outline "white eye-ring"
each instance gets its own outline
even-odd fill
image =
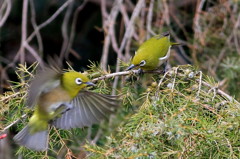
[[[146,61],[144,60],[142,60],[139,65],[140,66],[144,66],[146,63]]]
[[[80,85],[82,82],[81,78],[76,78],[75,81],[76,84]]]

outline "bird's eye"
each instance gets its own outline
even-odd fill
[[[139,65],[140,66],[144,66],[146,63],[146,61],[144,60],[142,60]]]
[[[76,84],[80,85],[82,82],[81,78],[76,78],[75,81]]]

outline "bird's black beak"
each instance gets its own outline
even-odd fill
[[[170,35],[170,32],[168,31],[164,32],[163,31],[162,36],[164,36],[165,37]]]
[[[90,86],[95,86],[95,84],[91,82],[86,82],[84,83]]]
[[[125,70],[128,71],[138,66],[135,66],[137,65],[132,64]]]

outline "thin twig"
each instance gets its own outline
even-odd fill
[[[19,92],[17,92],[13,94],[6,97],[2,97],[0,101],[1,102],[2,102],[8,99],[15,97],[20,94],[22,93]]]
[[[222,118],[222,116],[218,114],[215,110],[215,109],[210,106],[206,104],[204,104],[200,102],[199,101],[198,99],[189,97],[185,95],[178,91],[178,93],[184,97],[185,97],[186,100],[189,100],[197,104],[202,106],[204,108],[208,110],[217,116],[221,118]]]
[[[122,52],[123,52],[124,47],[125,47],[128,40],[132,37],[134,28],[133,25],[135,20],[139,15],[142,8],[142,5],[143,7],[145,1],[143,0],[139,0],[134,9],[132,14],[128,25],[122,41],[120,47],[119,51]],[[116,93],[116,89],[118,81],[118,77],[114,79],[113,86],[113,90],[112,94],[115,94]],[[120,70],[119,58],[118,56],[116,68],[116,72],[119,72]]]
[[[238,105],[236,106],[240,108],[240,103],[232,97],[226,93],[219,89],[217,89],[217,93],[223,97],[224,97],[229,100],[229,101],[234,102]],[[212,88],[213,86],[212,87],[209,83],[202,81],[202,84],[205,86]],[[197,79],[195,80],[199,82],[199,79]]]
[[[102,21],[103,29],[106,35],[105,35],[104,39],[104,43],[103,47],[102,56],[100,62],[100,66],[101,64],[102,69],[106,71],[107,69],[107,60],[108,54],[110,43],[110,39],[107,29],[108,25],[106,21],[107,21],[107,17],[109,16],[107,12],[106,5],[106,0],[101,0],[101,7]]]
[[[232,38],[234,38],[234,33],[232,32],[226,39],[226,43],[224,45],[217,58],[217,60],[216,60],[211,72],[215,75],[216,72],[218,68],[221,63],[221,62],[224,58],[226,53],[227,53],[227,48],[225,47],[231,46],[232,42]]]
[[[106,71],[107,69],[107,59],[108,61],[109,48],[111,43],[110,38],[111,40],[111,35],[114,36],[114,27],[117,15],[118,15],[122,1],[123,0],[117,0],[114,4],[114,5],[107,20],[105,22],[104,20],[103,27],[104,29],[106,34],[105,36],[103,50],[101,61],[101,65],[102,69]],[[102,6],[101,6],[103,18],[105,19],[107,17],[105,17],[107,13],[106,12],[105,0],[102,0]],[[115,45],[114,45],[114,49],[116,49],[118,56],[121,56],[121,51],[115,47],[117,46]],[[113,43],[115,44],[117,42]]]
[[[40,30],[49,24],[64,10],[73,0],[69,0],[67,1],[59,8],[58,9],[53,15],[44,22],[41,24],[36,28],[34,30],[30,36],[24,41],[24,45],[25,43],[29,43]],[[22,51],[18,51],[18,52],[14,58],[11,63],[8,64],[5,68],[7,69],[11,67],[14,67],[16,62],[19,58],[20,56],[20,52]]]
[[[171,89],[172,91],[173,92],[175,84],[177,73],[179,67],[176,67],[174,70],[174,77]]]
[[[56,127],[53,127],[54,130],[58,136],[62,145],[65,146],[66,150],[67,148],[67,152],[66,156],[70,155],[69,156],[77,159],[77,157],[73,155],[71,150],[64,141],[61,136]],[[66,158],[67,158],[68,157],[66,157]]]
[[[96,144],[100,137],[101,137],[102,133],[102,129],[98,129],[97,133],[94,138],[91,142],[91,144]]]
[[[140,72],[137,70],[131,70],[129,71],[125,71],[113,73],[109,74],[99,77],[93,79],[92,82],[98,82],[96,81],[112,78],[114,78],[118,76],[124,76],[128,75],[137,74]],[[154,73],[158,74],[162,73],[162,70],[154,70],[152,71],[143,71],[143,73],[151,73],[149,74]]]
[[[170,18],[169,7],[166,0],[164,0],[162,1],[164,9],[163,14],[163,19],[169,27],[170,23]]]
[[[87,129],[87,134],[86,139],[89,141],[91,141],[92,131],[92,126],[89,126]]]
[[[158,101],[159,95],[159,93],[160,87],[167,74],[170,72],[168,71],[166,72],[165,72],[163,76],[159,82],[157,88],[158,91],[156,91],[155,95]]]
[[[60,61],[62,61],[65,54],[66,56],[66,53],[69,53],[67,49],[68,48],[69,40],[68,29],[70,17],[73,9],[74,3],[74,1],[72,1],[69,5],[68,7],[65,15],[64,18],[61,28],[63,40],[63,42],[60,54]]]
[[[238,33],[240,26],[240,14],[238,14],[237,20],[234,26],[234,31],[233,29],[234,35],[234,41],[236,49],[239,55],[240,55],[240,45],[239,47],[240,43],[239,45],[240,41],[240,38],[239,40],[238,35],[239,31]]]
[[[197,72],[200,74],[199,79],[199,84],[197,93],[196,98],[198,98],[201,90],[202,82],[202,71]]]
[[[38,50],[39,55],[40,53],[40,57],[42,56],[43,52],[43,44],[41,35],[39,31],[40,30],[37,30],[36,16],[34,2],[33,0],[30,0],[31,17],[31,22],[34,29],[35,31],[36,29],[36,36],[38,44],[39,49]]]
[[[73,21],[72,22],[70,35],[69,40],[68,46],[66,51],[73,52],[71,49],[72,47],[73,42],[75,35],[76,30],[76,26],[78,18],[78,16],[81,10],[84,8],[88,1],[87,0],[83,0],[85,1],[75,10],[73,17]]]
[[[5,13],[2,18],[1,16],[0,18],[0,28],[3,26],[7,19],[9,15],[11,10],[12,4],[11,0],[7,0],[5,1],[4,1],[1,8],[0,9],[1,11],[6,10]],[[5,8],[6,5],[6,9]],[[5,2],[7,3],[4,3]]]
[[[23,114],[21,117],[14,121],[3,129],[2,128],[1,132],[4,132],[12,126],[18,122],[23,118],[25,118],[27,114]]]
[[[38,62],[41,67],[43,67],[43,63],[42,59],[34,49],[27,43],[25,43],[25,47],[32,55]]]
[[[125,5],[123,4],[121,4],[120,9],[120,11],[124,21],[125,28],[127,28],[127,26],[129,23],[129,18],[127,13],[126,8],[127,7],[125,3]],[[137,34],[136,33],[135,31],[133,34],[134,39],[137,40],[139,39]]]
[[[22,29],[21,42],[20,51],[19,49],[20,57],[20,61],[22,65],[24,63],[25,55],[25,51],[24,46],[27,36],[27,23],[28,7],[28,0],[24,0],[23,2],[22,17],[22,27],[21,25]]]
[[[69,4],[74,0],[69,0],[67,1],[59,8],[58,9],[53,15],[44,22],[37,27],[27,39],[27,42],[30,42],[37,33],[37,32],[49,24],[55,19],[56,19],[56,18]]]
[[[149,6],[147,18],[147,32],[148,30],[147,38],[149,38],[153,35],[156,35],[156,32],[155,34],[153,30],[152,29],[152,25],[151,27],[152,23],[153,13],[154,0],[151,0]]]
[[[200,14],[202,10],[204,4],[206,0],[199,0],[197,6],[193,22],[194,38],[195,39],[194,42],[193,53],[192,55],[194,63],[198,65],[197,54],[195,46],[196,48],[196,39],[200,39],[201,42],[203,42],[202,33],[199,20],[200,20]]]
[[[138,18],[139,15],[141,10],[144,3],[144,0],[139,0],[136,6],[137,7],[135,7],[129,22],[128,24],[128,28],[127,26],[126,31],[124,35],[123,39],[121,43],[120,50],[121,51],[123,50],[125,45],[126,45],[127,40],[132,36],[133,30],[133,25],[136,18]]]

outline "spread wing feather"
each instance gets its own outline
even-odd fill
[[[86,126],[90,126],[95,123],[99,123],[102,119],[106,118],[109,114],[114,113],[119,104],[118,97],[119,96],[113,96],[100,94],[92,92],[85,91],[81,91],[71,102],[73,106],[73,108],[63,113],[61,117],[55,119],[55,120],[51,123],[58,128],[65,129],[77,128],[81,128]]]
[[[49,66],[51,67],[46,67],[38,72],[37,73],[30,83],[30,86],[28,92],[27,102],[27,106],[32,107],[36,105],[37,100],[39,97],[41,93],[46,92],[56,87],[60,84],[60,80],[61,74],[60,68]]]

